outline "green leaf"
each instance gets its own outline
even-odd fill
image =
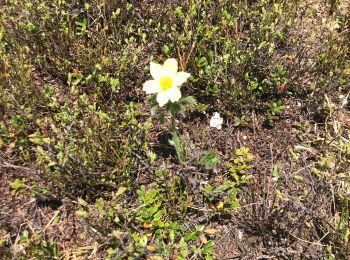
[[[22,235],[20,239],[20,242],[23,243],[27,243],[29,240],[29,232],[26,230],[25,229],[22,233]]]
[[[119,90],[119,79],[114,78],[110,78],[110,84],[113,91],[114,92],[118,92]]]
[[[81,198],[79,198],[77,199],[78,203],[79,204],[83,206],[87,206],[88,204],[86,201]]]
[[[277,165],[273,165],[272,170],[272,178],[273,176],[272,180],[274,181],[278,181],[278,180],[280,177],[280,175]]]
[[[182,162],[183,162],[186,160],[187,152],[186,148],[180,137],[175,133],[173,133],[172,138],[173,139],[169,140],[169,144],[173,145],[176,151],[177,156],[179,161]]]
[[[183,96],[178,102],[182,104],[188,105],[194,107],[195,105],[196,107],[198,103],[197,102],[195,98],[196,97],[190,96]]]
[[[124,194],[127,189],[128,188],[122,186],[120,187],[119,187],[117,192],[116,195],[116,196],[120,196],[120,195]]]
[[[213,169],[216,165],[220,163],[220,161],[218,157],[216,155],[213,149],[209,149],[206,154],[202,157],[201,162],[205,167],[205,169],[209,170]]]
[[[16,193],[17,192],[21,192],[25,191],[25,187],[24,184],[26,180],[23,178],[22,180],[18,179],[16,179],[12,182],[11,186],[12,192]]]
[[[79,210],[75,211],[75,212],[78,217],[84,217],[84,218],[89,216],[89,213],[86,211],[82,210]]]

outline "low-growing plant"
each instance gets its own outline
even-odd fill
[[[246,175],[245,175],[250,168],[250,163],[253,159],[254,158],[253,154],[250,153],[249,148],[245,147],[240,147],[242,148],[236,149],[235,153],[236,157],[229,160],[227,163],[228,170],[229,172],[236,182],[241,183],[245,183],[248,179]]]
[[[203,223],[221,223],[221,217],[240,205],[239,196],[243,185],[248,183],[253,156],[248,148],[242,146],[225,165],[211,147],[200,159],[203,150],[209,146],[208,140],[220,144],[224,136],[229,142],[237,131],[262,131],[258,121],[265,115],[271,127],[285,110],[285,105],[303,99],[303,128],[306,132],[297,134],[304,142],[311,135],[312,117],[319,111],[319,123],[332,117],[339,112],[325,96],[326,92],[346,92],[349,81],[349,49],[348,38],[349,14],[342,11],[344,1],[331,1],[315,11],[309,1],[243,1],[239,0],[153,1],[46,1],[34,0],[12,1],[4,0],[0,10],[0,152],[6,178],[12,170],[16,173],[10,187],[14,196],[54,196],[66,203],[58,212],[75,212],[86,230],[92,230],[97,243],[81,258],[98,256],[114,259],[214,259],[214,236],[208,233]],[[344,129],[329,140],[329,147],[320,149],[323,153],[304,158],[305,152],[294,146],[287,148],[294,167],[301,159],[303,169],[317,157],[316,162],[307,177],[323,181],[332,188],[334,220],[332,230],[328,233],[314,223],[318,233],[326,234],[317,244],[329,242],[329,257],[340,258],[346,255],[349,235],[348,180],[348,160],[347,133]],[[20,229],[19,239],[23,248],[23,258],[64,258],[60,244],[46,239],[31,240],[31,228]],[[157,116],[161,123],[169,122],[172,137],[169,141],[175,150],[178,163],[155,148],[161,127],[151,120]],[[235,126],[220,130],[203,126],[204,118],[218,110]],[[277,162],[273,162],[272,171],[266,170],[280,186],[290,174]],[[325,129],[326,136],[310,141],[314,146],[327,144],[332,128]],[[314,25],[308,21],[316,12],[332,20]],[[223,159],[232,145],[214,146]],[[290,198],[281,190],[275,191],[277,200],[286,201]],[[163,65],[152,63],[147,67],[149,60],[165,61]],[[188,107],[194,107],[198,113],[184,113]],[[307,179],[299,173],[293,175],[295,180]],[[148,101],[152,118],[143,104]],[[5,164],[6,160],[13,161],[20,166]],[[251,129],[248,113],[253,114]],[[147,81],[149,71],[154,81]],[[141,90],[143,82],[147,98]],[[332,16],[326,15],[327,7]],[[188,129],[194,129],[191,136]]]
[[[209,149],[206,153],[201,159],[201,162],[205,169],[210,170],[214,168],[214,167],[220,163],[220,160],[215,153],[213,149]]]

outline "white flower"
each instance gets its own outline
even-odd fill
[[[216,128],[220,130],[221,128],[222,130],[223,118],[221,118],[219,113],[218,112],[214,112],[214,113],[210,120],[210,126]]]
[[[153,80],[146,81],[143,85],[143,89],[147,94],[151,94],[158,93],[156,99],[160,107],[164,106],[168,101],[174,102],[178,101],[181,97],[181,92],[179,88],[190,76],[190,74],[185,72],[178,72],[178,64],[175,58],[170,58],[165,61],[163,65],[158,64],[151,62],[150,65],[150,72]]]

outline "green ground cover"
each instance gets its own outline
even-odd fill
[[[350,114],[348,101],[350,79],[349,4],[346,0],[303,1],[265,0],[261,1],[231,0],[108,1],[104,0],[0,0],[0,174],[1,178],[0,259],[267,259],[346,259],[349,255],[350,220],[349,213],[350,187]],[[143,90],[143,84],[151,79],[150,62],[162,64],[169,58],[176,58],[180,69],[192,75],[181,87],[182,96],[195,97],[181,100],[188,105],[173,122],[165,107],[154,110],[155,97],[149,97]],[[221,130],[209,126],[209,121],[215,111],[225,119]]]

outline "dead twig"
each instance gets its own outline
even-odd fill
[[[0,168],[6,168],[20,170],[30,173],[34,173],[37,172],[33,169],[27,167],[16,165],[11,164],[6,162],[0,164]]]

